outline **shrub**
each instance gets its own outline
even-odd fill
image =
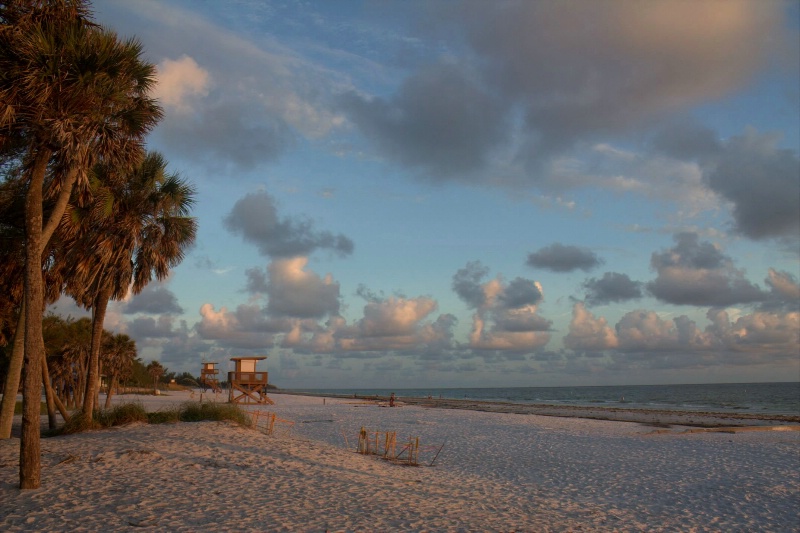
[[[117,405],[108,410],[102,410],[95,412],[95,416],[99,423],[104,427],[110,427],[128,424],[135,422],[146,422],[148,418],[147,411],[141,403],[127,403]]]
[[[64,424],[62,427],[55,431],[55,434],[64,435],[79,433],[94,429],[97,429],[108,426],[101,426],[99,420],[91,420],[81,411],[75,411],[72,415]]]
[[[181,413],[179,408],[169,408],[153,412],[147,414],[147,419],[149,423],[154,424],[176,423],[181,420]]]
[[[245,427],[250,427],[252,422],[249,416],[238,405],[232,404],[187,402],[178,407],[172,407],[154,412],[148,413],[142,403],[134,402],[116,405],[110,409],[95,411],[91,422],[81,411],[75,412],[67,422],[53,434],[60,435],[73,434],[95,429],[101,429],[138,422],[157,424],[183,422],[216,421],[230,421]]]
[[[186,422],[195,422],[207,420],[216,421],[228,420],[243,426],[251,426],[251,421],[245,412],[240,409],[238,405],[232,404],[186,402],[181,407],[181,413],[180,420]]]

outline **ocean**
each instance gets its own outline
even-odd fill
[[[782,382],[778,383],[757,383],[617,386],[545,387],[478,388],[423,388],[401,389],[293,389],[292,392],[303,392],[317,394],[372,396],[389,396],[393,391],[397,398],[408,397],[424,397],[532,404],[616,407],[690,411],[769,413],[796,415],[800,414],[800,382]]]

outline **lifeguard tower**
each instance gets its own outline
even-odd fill
[[[266,371],[260,372],[256,371],[256,362],[266,359],[266,356],[250,356],[248,357],[235,357],[230,359],[235,363],[235,371],[228,373],[228,379],[230,387],[229,392],[229,403],[242,403],[273,404],[274,402],[267,396],[268,374]]]
[[[203,386],[212,389],[213,392],[217,393],[221,392],[218,376],[219,371],[216,367],[216,362],[204,362],[201,371],[200,381]]]

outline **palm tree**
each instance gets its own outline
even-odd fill
[[[48,353],[48,362],[51,369],[51,378],[56,394],[60,401],[74,409],[82,402],[82,393],[84,386],[88,357],[91,345],[91,321],[87,317],[76,320],[71,318],[63,319],[54,315],[45,316],[45,346]]]
[[[157,361],[151,361],[147,366],[147,371],[153,380],[154,392],[157,393],[158,389],[158,384],[160,377],[164,374],[165,370],[163,366]]]
[[[23,295],[25,256],[25,234],[24,221],[26,188],[21,176],[20,160],[14,154],[0,165],[3,180],[0,184],[0,343],[5,343],[12,339],[12,349],[6,351],[10,354],[9,367],[4,378],[4,390],[17,391],[19,387],[24,351],[24,328]],[[10,438],[16,398],[16,394],[3,396],[0,406],[0,439]],[[43,357],[42,372],[46,391],[48,411],[51,429],[55,427],[55,408],[58,402],[49,386],[47,358]],[[52,278],[52,269],[46,268],[44,272],[45,280],[45,300],[49,303],[56,301],[60,295],[60,283]],[[43,255],[45,265],[51,264],[48,260],[51,251],[48,246]],[[54,207],[52,202],[45,202],[44,211],[48,214]],[[65,420],[69,418],[69,414],[62,406],[58,406]]]
[[[25,210],[25,252],[23,410],[20,461],[20,489],[38,488],[40,484],[39,404],[41,395],[42,325],[43,303],[42,250],[59,221],[75,184],[86,189],[88,171],[96,159],[105,159],[119,163],[137,161],[141,156],[145,134],[161,119],[161,111],[149,94],[155,80],[155,67],[141,60],[141,45],[134,40],[120,41],[114,33],[100,28],[91,22],[87,0],[13,0],[0,3],[0,153],[10,144],[24,143],[23,176],[27,183]],[[56,198],[56,207],[45,224],[41,202],[47,197]]]
[[[166,160],[159,153],[151,152],[130,172],[106,165],[95,166],[92,183],[93,202],[84,206],[70,206],[68,214],[75,223],[69,226],[73,231],[64,238],[63,257],[56,254],[55,262],[65,269],[66,292],[75,298],[78,303],[92,310],[92,345],[82,415],[91,418],[99,383],[99,357],[105,314],[109,300],[122,299],[130,292],[137,295],[153,278],[164,279],[172,268],[181,262],[188,247],[193,243],[196,233],[196,220],[188,215],[194,202],[194,188],[176,174],[166,173]]]
[[[137,353],[135,341],[125,334],[118,334],[114,335],[108,334],[104,336],[103,350],[101,361],[104,371],[108,378],[108,388],[104,408],[109,408],[113,392],[118,385],[121,379],[125,379],[130,375],[134,361]]]

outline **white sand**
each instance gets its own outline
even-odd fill
[[[18,439],[0,441],[0,531],[95,531],[147,529],[155,531],[243,530],[248,531],[736,531],[798,531],[800,517],[800,431],[653,434],[650,427],[632,423],[402,406],[393,408],[341,400],[273,394],[276,406],[246,408],[270,411],[296,423],[290,428],[280,423],[272,436],[222,423],[140,425],[43,440],[42,489],[18,491]],[[423,446],[446,444],[434,466],[406,467],[354,452],[360,426],[397,431],[398,437],[420,436]],[[188,399],[184,393],[158,397],[133,397],[151,408]],[[425,451],[420,458],[429,461],[434,451]]]

